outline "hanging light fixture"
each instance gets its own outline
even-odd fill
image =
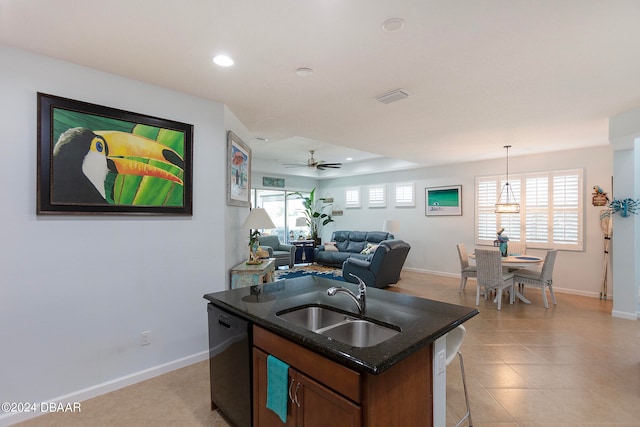
[[[503,187],[495,205],[495,213],[520,213],[520,207],[511,188],[509,181],[508,155],[508,151],[511,145],[505,145],[504,147],[507,153],[506,156],[506,182]],[[503,200],[503,194],[505,194],[505,198]]]

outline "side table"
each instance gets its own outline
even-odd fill
[[[290,240],[289,244],[296,246],[295,258],[294,262],[295,264],[314,263],[314,254],[315,242],[312,240]]]
[[[231,288],[233,289],[266,283],[274,281],[275,263],[275,258],[270,258],[259,264],[247,264],[243,262],[237,265],[230,270],[231,276]]]

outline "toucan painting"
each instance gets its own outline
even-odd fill
[[[52,123],[49,168],[48,201],[52,207],[64,207],[68,210],[83,207],[90,210],[94,207],[107,209],[111,207],[122,209],[180,208],[185,206],[185,182],[190,176],[186,171],[185,151],[190,154],[187,143],[188,135],[182,130],[114,118],[114,114],[94,114],[76,109],[54,107],[49,110]]]

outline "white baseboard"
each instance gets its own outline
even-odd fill
[[[640,318],[638,313],[633,313],[617,311],[618,310],[612,310],[612,317],[620,318],[628,320],[637,320]]]
[[[64,395],[42,401],[60,403],[79,402],[111,392],[143,381],[208,359],[209,355],[209,350],[188,356],[160,365],[159,365],[93,386]],[[29,413],[6,413],[0,415],[0,427],[5,427],[45,414],[38,412],[31,412]]]

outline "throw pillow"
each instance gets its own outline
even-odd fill
[[[324,250],[327,251],[333,251],[338,252],[338,250],[336,246],[336,242],[329,242],[324,245]]]
[[[369,243],[361,252],[361,254],[369,254],[373,253],[377,249],[378,245]]]

